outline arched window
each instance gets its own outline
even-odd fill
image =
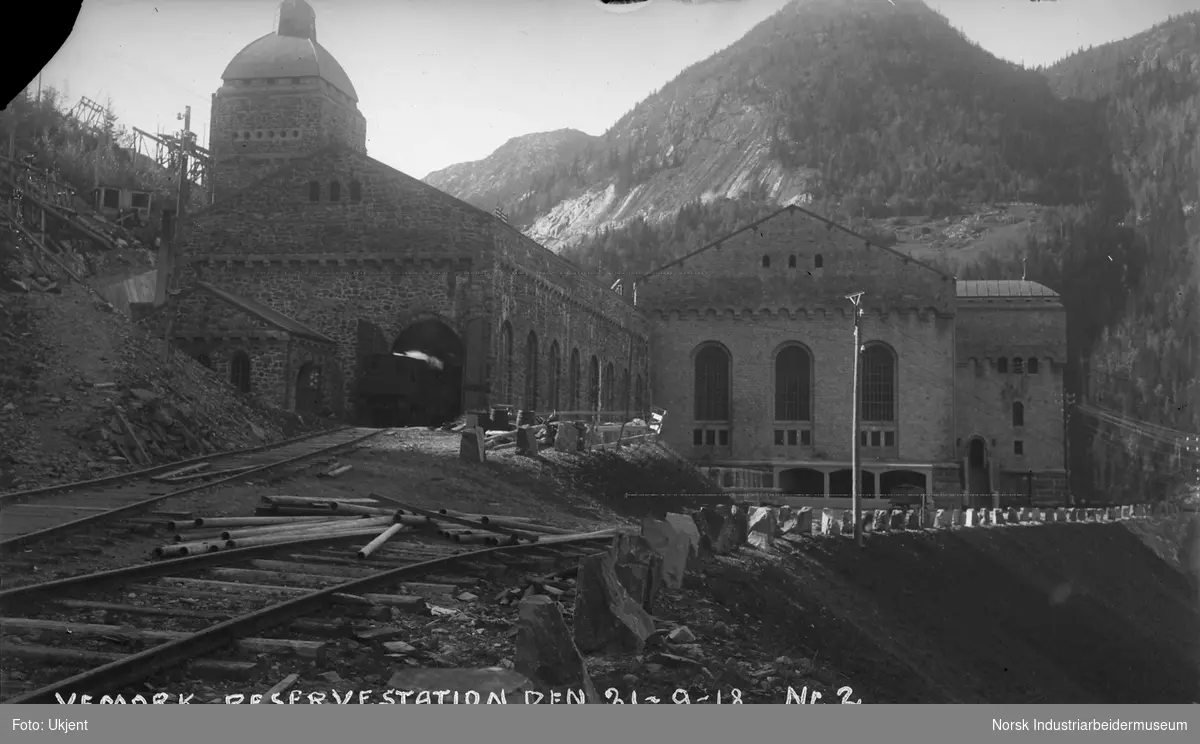
[[[361,193],[361,184],[356,180],[352,180],[349,184],[349,196],[350,200],[356,202],[361,201],[362,196]]]
[[[549,395],[548,406],[553,410],[558,410],[560,405],[561,387],[561,357],[560,348],[558,342],[554,340],[550,348],[549,366],[548,370],[549,374],[549,387],[548,391]]]
[[[763,268],[770,268],[770,257],[767,255],[763,255],[761,261]]]
[[[801,345],[791,344],[781,349],[775,357],[775,420],[780,421],[811,421],[811,408],[812,363],[810,353]]]
[[[896,376],[896,358],[892,349],[884,344],[878,343],[868,344],[863,353],[862,362],[863,373],[861,402],[862,406],[862,420],[868,422],[895,422],[897,393]]]
[[[568,380],[569,410],[574,412],[580,410],[581,406],[580,396],[581,380],[581,360],[579,350],[575,347],[571,353]]]
[[[816,254],[814,260],[814,268],[819,269],[823,269],[823,258],[822,254]]]
[[[797,260],[795,255],[790,255],[788,259],[788,268],[796,268],[797,264]]]
[[[232,357],[230,363],[230,381],[239,392],[244,393],[250,392],[251,386],[251,362],[249,357],[244,351],[238,351]]]
[[[321,186],[318,181],[309,181],[309,200],[312,202],[318,202],[320,198]]]
[[[609,362],[605,367],[602,378],[603,392],[603,410],[611,412],[616,409],[616,387],[615,368],[613,363]]]
[[[1012,405],[1012,425],[1015,427],[1024,427],[1024,407],[1022,402],[1014,402]]]
[[[594,411],[599,408],[601,400],[600,396],[601,392],[600,365],[598,357],[592,354],[589,364],[589,368],[588,411]]]
[[[644,400],[644,384],[642,376],[638,374],[635,381],[634,396],[634,409],[639,415],[644,412],[644,408],[643,404]]]
[[[1015,357],[1012,361],[1012,372],[1015,374],[1021,374],[1023,367],[1023,359],[1019,357]]]
[[[511,404],[514,393],[513,380],[513,332],[511,324],[507,321],[502,324],[501,335],[501,347],[500,351],[501,365],[501,399],[504,404]]]
[[[524,409],[528,411],[536,411],[538,406],[538,359],[539,355],[537,334],[531,330],[527,336],[526,349],[525,382]]]
[[[628,410],[632,403],[630,396],[631,395],[630,382],[630,372],[628,368],[623,368],[618,395],[617,405],[623,410]]]
[[[1027,362],[1026,370],[1028,374],[1038,374],[1039,370],[1037,357],[1029,357]]]
[[[695,355],[694,382],[694,421],[715,421],[724,422],[730,420],[731,377],[730,373],[731,361],[729,354],[723,347],[714,343],[710,343],[701,347]]]
[[[997,372],[1005,375],[1008,371],[1008,359],[1003,357],[996,360],[996,364]]]
[[[330,201],[340,201],[340,183],[334,179],[329,185],[329,197]]]

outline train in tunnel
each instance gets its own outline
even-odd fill
[[[462,369],[460,365],[446,364],[440,368],[424,360],[388,353],[370,354],[364,358],[357,388],[359,417],[365,425],[378,427],[439,426],[457,417],[462,412]]]

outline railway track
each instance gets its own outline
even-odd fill
[[[164,512],[146,515],[169,499],[237,481],[281,467],[332,454],[367,441],[387,430],[349,427],[307,435],[269,445],[206,456],[104,478],[0,495],[0,560],[7,574],[21,569],[21,563],[12,553],[37,546],[37,559],[44,562],[57,551],[86,552],[98,545],[111,544],[115,535],[150,520],[162,521],[183,514]],[[81,531],[93,534],[74,538]]]
[[[221,550],[0,591],[0,703],[52,703],[88,694],[98,703],[103,695],[151,698],[171,678],[176,691],[195,690],[200,679],[226,693],[279,691],[305,674],[343,672],[353,678],[366,663],[385,669],[423,665],[415,636],[427,626],[488,595],[521,596],[518,576],[541,576],[533,585],[559,597],[571,589],[553,581],[575,569],[580,557],[608,548],[614,531],[578,534],[513,518],[520,530],[495,526],[501,519],[451,513],[448,517],[412,508],[396,510],[389,519],[360,517],[369,527],[322,534],[296,533],[285,542]],[[505,545],[473,549],[457,543],[439,518],[478,528],[471,533]],[[391,540],[364,551],[364,545],[385,529]]]

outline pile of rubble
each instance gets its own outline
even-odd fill
[[[640,441],[652,431],[644,420],[637,418],[623,424],[596,424],[585,421],[560,421],[554,414],[532,425],[508,426],[498,429],[490,429],[488,421],[479,421],[469,413],[462,423],[449,429],[462,434],[461,458],[470,462],[484,462],[487,453],[515,449],[518,454],[535,457],[541,448],[552,448],[561,452],[582,452],[597,448]]]
[[[186,356],[175,352],[168,363],[162,343],[76,285],[70,283],[57,296],[0,294],[0,491],[99,477],[123,470],[277,441],[285,437],[284,425],[301,430],[312,424],[296,421],[294,416],[275,412],[237,393],[232,387]]]

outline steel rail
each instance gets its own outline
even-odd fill
[[[5,704],[46,704],[58,702],[58,696],[68,697],[73,690],[87,694],[102,689],[114,690],[137,682],[156,673],[228,645],[237,639],[270,628],[321,608],[335,595],[365,593],[372,589],[394,583],[408,576],[446,567],[456,562],[474,560],[488,556],[542,550],[551,545],[580,544],[614,539],[617,530],[546,539],[537,543],[486,548],[391,569],[366,577],[322,589],[222,622],[183,638],[167,642],[146,650],[106,664],[19,696],[5,700]]]
[[[153,475],[207,461],[256,453],[285,446],[321,436],[349,430],[356,427],[344,426],[337,428],[317,431],[277,442],[242,449],[199,456],[129,472],[116,474],[94,479],[72,482],[0,494],[0,508],[32,496],[46,495],[78,489],[106,485]]]
[[[151,507],[165,500],[221,485],[278,467],[345,447],[355,445],[380,434],[387,429],[378,429],[360,437],[316,450],[235,473],[226,477],[170,492],[64,523],[14,537],[0,543],[0,553],[13,551],[33,542],[37,542],[50,536],[69,533],[126,514],[132,514]]]

